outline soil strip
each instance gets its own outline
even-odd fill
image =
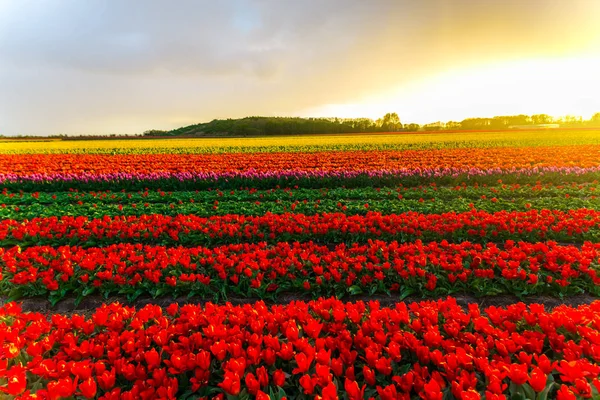
[[[576,307],[580,305],[588,304],[600,299],[588,294],[577,295],[560,298],[549,296],[528,296],[521,299],[513,295],[501,295],[478,297],[466,294],[457,294],[453,296],[425,297],[410,296],[404,299],[394,296],[387,296],[383,295],[373,296],[358,295],[345,297],[340,300],[351,302],[362,301],[366,302],[376,300],[383,306],[392,306],[401,302],[409,303],[445,299],[449,297],[454,297],[460,306],[467,309],[469,304],[478,304],[481,309],[491,306],[504,307],[521,302],[528,304],[543,304],[547,310],[563,305]],[[47,299],[39,297],[19,299],[16,303],[21,303],[23,311],[38,312],[45,314],[79,314],[88,315],[106,303],[118,302],[122,304],[141,308],[149,304],[153,304],[166,307],[174,303],[181,305],[188,304],[202,304],[214,301],[210,299],[195,297],[163,297],[155,298],[142,296],[132,302],[128,302],[124,296],[112,296],[107,299],[96,295],[90,295],[82,300],[77,306],[75,302],[75,298],[67,297],[53,307]],[[276,301],[268,300],[262,300],[267,304],[287,304],[294,301],[311,301],[310,296],[304,296],[296,294],[281,294]],[[261,300],[257,298],[231,297],[227,301],[235,305],[251,304]],[[0,304],[6,303],[8,299],[0,297]]]

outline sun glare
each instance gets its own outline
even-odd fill
[[[593,114],[600,111],[600,80],[597,75],[600,70],[600,57],[574,57],[563,59],[535,59],[451,70],[417,82],[398,86],[391,91],[374,96],[352,104],[332,104],[312,110],[314,116],[364,117],[377,118],[391,111],[397,112],[404,121],[423,123],[438,121],[460,120],[471,117],[489,117],[497,115],[533,114],[542,113],[557,117],[572,115],[588,118]]]

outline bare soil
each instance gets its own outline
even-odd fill
[[[107,298],[92,295],[87,297],[79,304],[75,305],[75,298],[65,298],[53,307],[47,299],[39,297],[22,299],[16,302],[21,303],[23,311],[38,312],[45,314],[81,314],[88,315],[105,303],[117,302],[139,308],[149,304],[154,304],[164,307],[174,303],[182,304],[203,304],[212,301],[210,299],[195,297],[181,297],[177,298],[165,297],[154,298],[150,297],[141,297],[130,304],[125,297],[115,296]],[[458,294],[453,296],[461,307],[466,309],[469,304],[478,304],[482,309],[491,306],[503,307],[520,302],[527,304],[537,303],[545,306],[546,310],[550,310],[560,305],[577,306],[591,303],[599,298],[586,294],[571,296],[562,299],[550,296],[531,296],[521,299],[512,295],[501,295],[481,297],[476,297],[466,294]],[[446,299],[448,296],[426,298],[413,296],[408,297],[402,300],[397,297],[384,295],[372,296],[359,295],[345,297],[341,300],[351,302],[376,300],[383,306],[392,306],[400,302],[410,303],[431,300]],[[287,304],[296,300],[308,301],[311,297],[294,294],[284,294],[279,296],[276,302],[264,300],[266,304]],[[235,305],[253,303],[261,299],[255,298],[230,297],[227,301]],[[4,304],[8,299],[0,297],[0,304]]]

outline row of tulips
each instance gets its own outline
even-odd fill
[[[216,201],[209,203],[197,203],[193,201],[173,203],[152,203],[98,204],[92,201],[66,205],[54,204],[50,205],[38,204],[19,206],[7,206],[0,203],[0,219],[28,219],[66,215],[93,218],[108,216],[141,216],[147,214],[159,214],[171,216],[182,214],[191,214],[202,217],[233,214],[250,215],[293,213],[312,215],[319,213],[343,213],[349,215],[365,215],[372,211],[384,214],[399,214],[411,211],[430,214],[442,213],[450,211],[459,212],[467,212],[473,209],[489,212],[508,211],[526,211],[530,209],[551,209],[563,211],[582,208],[600,210],[600,198],[577,198],[573,197],[558,199],[545,197],[523,200],[488,198],[473,200],[458,198],[450,200],[439,200],[435,198],[376,200],[372,201],[358,200],[339,200],[289,201],[282,200],[270,201]]]
[[[542,176],[552,181],[556,178],[579,178],[590,181],[600,176],[600,145],[521,148],[515,147],[487,149],[444,149],[389,151],[355,151],[300,153],[199,154],[146,154],[112,155],[34,154],[0,155],[0,182],[10,188],[32,190],[37,187],[45,189],[65,189],[70,185],[96,190],[122,187],[176,189],[207,187],[217,185],[230,188],[255,184],[264,187],[272,187],[278,184],[288,186],[296,183],[302,186],[366,186],[401,183],[418,184],[425,178],[448,183],[474,178],[494,181],[499,178],[535,180]]]
[[[455,186],[420,185],[416,187],[406,187],[402,185],[390,187],[377,187],[347,188],[343,187],[314,189],[297,187],[278,187],[267,189],[244,187],[228,190],[212,189],[188,191],[165,191],[160,189],[152,190],[148,189],[136,191],[80,191],[76,188],[71,188],[67,191],[26,193],[22,191],[11,191],[5,188],[0,193],[0,203],[8,206],[41,204],[48,205],[57,204],[64,205],[82,202],[92,202],[98,204],[165,203],[193,202],[198,203],[211,203],[215,201],[261,201],[294,200],[302,201],[333,200],[362,200],[366,201],[398,199],[415,200],[430,198],[447,201],[459,197],[472,200],[484,198],[513,199],[534,199],[540,197],[561,199],[573,197],[578,198],[591,198],[600,192],[600,185],[597,181],[586,183],[571,182],[560,185],[550,183],[524,184],[505,184],[500,180],[493,185],[468,184],[464,182]]]
[[[344,303],[332,298],[267,307],[263,302],[241,306],[207,304],[203,306],[174,304],[165,309],[151,305],[138,310],[116,304],[104,305],[88,317],[23,313],[16,304],[10,303],[0,308],[0,391],[19,399],[240,399],[377,399],[390,400],[419,398],[429,400],[456,399],[571,399],[598,398],[600,387],[600,301],[576,308],[561,306],[549,312],[540,305],[515,304],[504,308],[490,307],[482,311],[475,304],[464,310],[450,299],[383,307],[376,302]]]
[[[99,248],[33,246],[23,250],[18,247],[0,250],[0,294],[13,297],[45,296],[55,303],[68,295],[80,299],[96,291],[106,297],[119,294],[128,295],[130,300],[140,295],[185,295],[219,299],[232,295],[263,299],[277,296],[280,292],[341,297],[351,294],[361,294],[442,295],[460,292],[481,296],[505,293],[521,296],[529,294],[567,295],[586,292],[600,296],[600,245],[587,242],[580,247],[558,245],[552,242],[543,243],[507,242],[500,246],[490,243],[484,246],[467,242],[454,244],[444,241],[425,244],[420,241],[405,244],[370,241],[366,244],[338,245],[332,249],[312,243],[238,244],[213,248],[197,247],[169,247],[134,244],[122,244]]]
[[[4,177],[15,176],[52,176],[56,174],[76,175],[145,174],[165,173],[169,174],[186,173],[204,173],[208,174],[286,171],[303,172],[346,172],[391,170],[406,171],[447,170],[452,172],[490,169],[511,171],[534,168],[596,168],[600,166],[600,145],[573,145],[575,146],[481,148],[373,151],[344,151],[271,153],[187,154],[132,154],[126,155],[74,154],[26,154],[10,155],[0,154],[0,168]]]
[[[444,132],[361,133],[349,134],[282,136],[259,137],[249,138],[187,138],[179,136],[171,137],[138,138],[99,140],[82,139],[78,140],[71,138],[64,140],[56,139],[36,141],[29,138],[23,140],[13,139],[0,141],[0,153],[7,154],[133,154],[189,154],[299,152],[308,153],[330,151],[367,151],[469,148],[519,147],[591,145],[599,144],[599,129],[563,129],[543,132],[535,131],[500,131],[494,132],[482,131]]]
[[[272,243],[287,241],[314,241],[324,243],[363,242],[372,239],[407,242],[419,239],[429,241],[449,240],[485,243],[489,241],[522,240],[533,242],[544,240],[568,242],[598,241],[600,237],[600,211],[588,209],[561,210],[531,210],[524,212],[511,211],[488,212],[474,209],[461,213],[426,214],[415,212],[386,215],[370,212],[365,215],[347,215],[343,213],[326,213],[311,215],[290,213],[253,216],[234,214],[206,218],[193,215],[168,216],[156,214],[137,216],[105,216],[101,218],[74,217],[70,216],[39,218],[28,220],[0,219],[0,246],[61,245],[78,245],[87,247],[125,242],[170,245],[213,245],[265,241]]]
[[[453,197],[448,196],[445,190],[440,197],[436,191],[418,193],[412,191],[401,193],[391,191],[383,198],[376,192],[374,198],[353,198],[355,190],[335,191],[338,196],[334,197],[325,190],[311,190],[305,199],[295,197],[293,192],[289,191],[290,195],[277,198],[262,193],[258,196],[253,195],[243,196],[230,195],[212,196],[211,200],[204,198],[210,196],[195,196],[189,192],[177,193],[143,197],[147,192],[134,196],[130,193],[118,195],[88,196],[76,194],[70,197],[62,196],[53,202],[42,201],[34,202],[37,192],[20,200],[9,199],[9,204],[0,203],[0,219],[26,219],[64,215],[94,217],[121,215],[161,214],[165,215],[192,214],[203,217],[232,214],[255,215],[270,213],[279,214],[289,212],[307,214],[341,212],[347,214],[358,214],[363,215],[369,212],[378,212],[386,214],[397,214],[413,211],[424,213],[442,213],[451,210],[457,212],[466,212],[474,208],[488,212],[507,211],[525,211],[529,209],[553,209],[565,211],[579,208],[600,209],[600,198],[588,191],[580,193],[578,197],[567,192],[558,197],[553,193],[544,192],[535,197],[524,198],[503,196],[492,191],[490,196],[482,194],[475,198],[471,194],[464,197],[455,192]],[[536,194],[530,191],[530,196]]]
[[[533,167],[516,170],[502,170],[496,169],[460,171],[442,170],[393,170],[341,172],[296,172],[292,171],[260,173],[252,172],[215,174],[193,173],[113,174],[104,175],[84,174],[77,175],[67,174],[25,176],[13,175],[0,177],[0,186],[10,190],[27,192],[46,191],[66,191],[74,187],[83,191],[127,190],[142,190],[151,189],[172,191],[199,190],[218,188],[225,190],[237,189],[241,187],[253,187],[261,189],[270,189],[274,187],[331,188],[343,187],[350,188],[380,187],[402,185],[409,187],[418,187],[425,183],[438,185],[455,186],[468,182],[483,185],[492,185],[501,180],[511,184],[534,185],[541,182],[545,184],[575,182],[582,184],[600,180],[600,167],[581,168],[577,167]]]

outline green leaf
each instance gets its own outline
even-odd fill
[[[188,389],[182,393],[178,396],[178,398],[183,400],[187,400],[193,397],[193,393],[191,389]]]
[[[75,307],[77,307],[81,302],[84,298],[84,296],[80,295],[75,298],[74,303]]]
[[[518,385],[513,382],[511,382],[509,386],[510,399],[513,400],[525,400],[528,398],[526,398],[524,390],[521,385]]]
[[[141,295],[145,292],[145,290],[140,288],[141,289],[138,289],[134,292],[128,295],[127,298],[129,302],[133,302],[134,301]]]
[[[527,399],[522,391],[520,392],[516,392],[511,395],[511,400],[530,400],[532,399]]]
[[[61,296],[60,292],[55,292],[57,291],[53,292],[48,296],[48,299],[52,307],[54,307],[61,299],[62,301],[63,296]]]
[[[269,395],[272,400],[279,400],[285,397],[288,397],[283,388],[279,387],[277,392],[274,392],[272,387],[270,387],[269,390]]]
[[[536,398],[536,394],[529,384],[525,383],[526,384],[521,385],[521,387],[523,390],[526,398],[528,399],[535,400]]]
[[[411,295],[414,294],[415,290],[412,288],[408,287],[405,287],[401,290],[400,295],[400,300],[402,300]]]
[[[592,390],[592,398],[593,400],[597,400],[600,399],[600,395],[599,390],[595,387],[597,386],[592,384],[591,386]]]
[[[8,294],[9,301],[12,301],[20,299],[23,295],[22,288],[19,286],[12,288]]]
[[[363,292],[363,291],[359,286],[355,285],[348,287],[348,292],[352,295],[362,294]]]
[[[547,400],[548,396],[550,392],[553,388],[555,384],[554,382],[549,380],[546,386],[537,396],[537,400]]]

